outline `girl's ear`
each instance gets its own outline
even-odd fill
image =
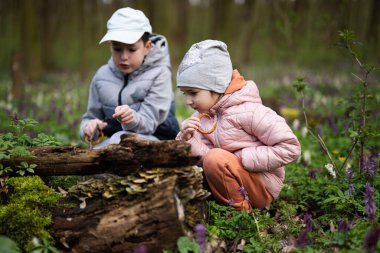
[[[144,56],[146,56],[150,51],[152,47],[153,46],[151,41],[149,40],[145,43],[144,48]]]

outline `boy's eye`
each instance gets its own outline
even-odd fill
[[[117,52],[121,52],[122,50],[122,48],[116,47],[114,47],[113,50]]]

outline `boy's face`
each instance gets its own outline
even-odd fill
[[[222,94],[217,93],[207,90],[189,87],[180,87],[181,92],[182,91],[186,98],[186,104],[192,108],[200,113],[208,113],[212,106],[216,104],[216,103],[222,95]]]
[[[140,39],[140,40],[133,44],[125,44],[120,42],[112,41],[110,44],[111,51],[113,60],[116,66],[125,74],[130,74],[141,66],[145,57],[149,52],[152,46],[151,40],[145,43]]]

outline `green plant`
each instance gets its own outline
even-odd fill
[[[191,253],[191,252],[195,253],[199,253],[199,247],[197,243],[196,243],[188,237],[179,237],[177,241],[177,247],[179,251],[179,253]]]
[[[46,146],[54,146],[62,144],[53,137],[47,135],[43,133],[39,133],[35,138],[30,137],[26,132],[31,129],[32,129],[39,123],[32,119],[19,119],[16,113],[11,123],[10,122],[11,132],[4,134],[0,134],[0,159],[11,159],[15,157],[30,157],[33,155],[29,152],[29,148],[35,147]],[[26,162],[22,162],[13,168],[4,165],[0,163],[0,177],[8,174],[13,172],[23,177],[27,173],[34,173],[35,164],[29,164]]]
[[[341,41],[340,46],[348,50],[353,59],[357,62],[362,73],[361,77],[355,74],[353,74],[360,82],[360,87],[359,92],[353,95],[345,101],[343,98],[340,103],[347,105],[346,111],[350,120],[350,127],[345,131],[347,132],[346,136],[351,139],[352,143],[348,153],[345,156],[343,163],[338,167],[323,138],[313,129],[309,126],[305,103],[305,90],[307,85],[303,77],[298,77],[292,85],[301,96],[301,103],[305,124],[310,133],[320,144],[320,145],[328,157],[335,171],[340,174],[347,164],[348,161],[351,157],[357,145],[359,145],[359,153],[356,158],[356,163],[362,172],[362,162],[365,158],[365,153],[372,148],[369,144],[369,139],[379,139],[380,135],[374,124],[368,124],[368,118],[372,111],[368,102],[373,99],[373,95],[369,93],[369,76],[376,68],[372,65],[368,65],[363,63],[353,46],[361,44],[356,41],[353,32],[347,30],[338,32]]]
[[[27,176],[29,177],[8,178],[6,182],[8,189],[8,194],[1,196],[0,207],[0,234],[6,235],[14,240],[25,250],[30,249],[33,236],[47,239],[51,238],[48,229],[52,221],[50,211],[51,209],[59,199],[59,195],[54,191],[45,185],[43,181],[38,176]]]
[[[54,246],[52,242],[44,238],[41,240],[37,239],[39,238],[34,237],[32,241],[33,243],[33,248],[31,249],[31,253],[51,253],[49,252],[55,253],[59,253],[59,252]]]
[[[19,247],[18,247],[16,242],[9,238],[5,236],[0,235],[0,252],[9,253],[21,253],[21,251]]]

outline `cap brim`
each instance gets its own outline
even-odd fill
[[[123,31],[108,31],[106,35],[103,37],[99,43],[100,44],[106,41],[115,41],[127,44],[133,44],[137,42],[142,36],[145,33],[143,32]]]

